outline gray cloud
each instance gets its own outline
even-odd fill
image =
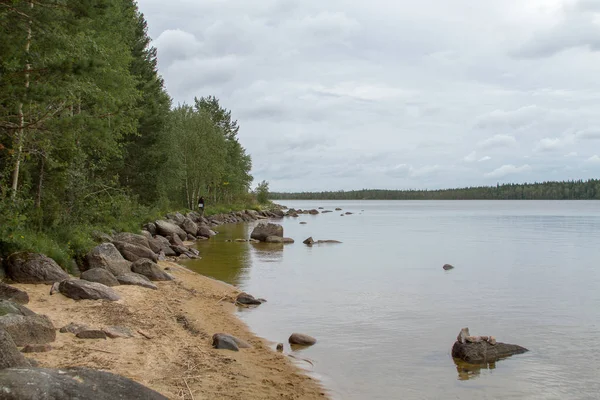
[[[256,2],[225,0],[203,2],[140,0],[139,5],[146,18],[159,55],[159,69],[175,102],[191,102],[195,96],[216,95],[240,123],[239,139],[253,157],[255,180],[269,180],[273,190],[325,190],[371,187],[394,188],[434,188],[495,183],[497,179],[512,180],[568,179],[592,176],[599,167],[590,158],[589,146],[600,137],[600,114],[596,111],[600,96],[597,66],[600,12],[599,1],[581,0],[528,1],[516,0],[421,0],[372,0],[368,2],[271,0]]]

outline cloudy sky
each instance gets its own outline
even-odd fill
[[[274,0],[139,0],[139,7],[148,20],[150,34],[158,50],[160,71],[175,102],[192,102],[195,96],[216,95],[240,122],[240,140],[252,156],[255,182],[266,179],[276,191],[326,190],[372,188],[438,188],[516,182],[600,177],[600,0]]]

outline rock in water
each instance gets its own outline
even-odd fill
[[[135,285],[140,286],[146,288],[157,290],[159,288],[154,284],[146,277],[142,275],[135,273],[131,273],[115,277],[121,285]]]
[[[0,328],[0,369],[15,367],[30,367],[31,365],[19,351],[16,345],[11,336],[7,332]]]
[[[213,341],[212,346],[217,349],[225,349],[235,351],[239,351],[239,348],[249,348],[252,346],[244,341],[231,335],[223,333],[217,333],[212,336]]]
[[[277,243],[282,244],[283,242],[283,238],[278,236],[268,236],[264,241],[264,242],[269,243]]]
[[[84,280],[91,282],[99,283],[110,287],[115,286],[119,286],[119,282],[116,279],[113,274],[111,274],[108,270],[101,268],[93,268],[83,272],[80,277]]]
[[[54,326],[47,316],[43,315],[37,315],[26,316],[15,314],[8,314],[0,317],[0,327],[10,335],[17,346],[23,346],[27,344],[42,344],[55,341],[56,337],[56,332]]]
[[[26,292],[14,287],[1,282],[0,283],[0,299],[9,300],[18,303],[23,304],[27,304],[29,301],[29,297]]]
[[[263,303],[264,302],[260,300],[249,294],[245,293],[241,293],[237,296],[236,301],[236,303],[238,303],[246,305],[259,305]]]
[[[251,238],[264,242],[270,236],[274,236],[283,237],[283,228],[281,225],[270,223],[263,223],[257,225],[253,230],[251,234]]]
[[[521,354],[529,351],[526,348],[516,345],[497,342],[493,336],[480,336],[474,337],[469,335],[468,328],[463,328],[459,334],[452,348],[452,356],[472,364],[483,364],[492,363],[504,358],[517,354]]]
[[[102,268],[107,270],[115,276],[131,272],[131,262],[126,260],[112,243],[103,243],[92,249],[86,256],[86,264],[82,270],[86,270],[96,268]]]
[[[314,345],[317,341],[316,339],[310,336],[304,334],[298,333],[293,333],[289,338],[289,343],[292,344],[306,346]]]
[[[152,281],[169,281],[173,278],[168,274],[161,270],[159,266],[151,260],[142,258],[136,261],[132,264],[132,271],[148,278]]]
[[[310,245],[314,244],[314,241],[312,237],[310,237],[306,239],[303,242],[303,244]]]
[[[279,352],[283,352],[284,348],[284,347],[283,343],[278,343],[276,346],[276,350]]]
[[[59,291],[65,296],[75,300],[82,300],[86,299],[93,300],[106,300],[115,301],[120,300],[119,294],[109,287],[100,283],[86,281],[79,279],[73,280],[65,280],[59,284]]]
[[[0,386],[2,390],[0,398],[4,400],[74,399],[113,400],[119,399],[138,400],[168,400],[165,396],[127,378],[107,372],[84,368],[56,369],[34,368],[11,368],[0,371]]]
[[[4,263],[7,275],[14,281],[20,283],[31,283],[36,284],[38,283],[51,284],[55,282],[64,280],[69,278],[69,275],[52,259],[42,254],[25,252],[11,254]]]
[[[443,267],[444,270],[449,270],[454,269],[454,266],[453,266],[449,264],[445,264]]]

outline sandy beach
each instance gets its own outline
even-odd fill
[[[122,285],[114,288],[123,298],[118,302],[82,300],[75,301],[57,293],[50,295],[50,286],[44,285],[14,284],[29,293],[30,301],[27,307],[50,318],[57,329],[72,322],[99,329],[116,325],[128,327],[136,335],[132,338],[104,339],[80,339],[70,333],[58,333],[51,352],[28,354],[39,362],[41,367],[57,368],[79,366],[100,369],[125,376],[153,389],[172,399],[323,399],[329,397],[319,383],[302,372],[289,356],[273,351],[274,345],[252,334],[246,325],[235,316],[234,298],[238,292],[234,287],[198,274],[174,263],[163,261],[160,266],[169,270],[176,280],[169,282],[157,282],[158,290]],[[231,334],[250,343],[253,347],[237,352],[213,349],[211,336],[220,332]]]

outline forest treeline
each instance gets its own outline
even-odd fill
[[[249,195],[251,159],[237,139],[239,127],[229,111],[213,96],[195,98],[194,104],[174,106],[157,69],[157,53],[148,34],[146,21],[133,0],[0,0],[0,256],[16,249],[29,249],[56,253],[62,262],[85,251],[91,244],[92,230],[133,230],[144,219],[167,210],[193,208],[202,194],[210,204],[246,204],[252,200]]]
[[[600,201],[600,179],[571,181],[512,184],[499,184],[495,186],[470,187],[453,189],[431,190],[388,190],[368,189],[349,191],[306,192],[288,193],[270,193],[270,198],[274,200],[289,200],[293,199],[302,200],[590,200],[595,199]]]

